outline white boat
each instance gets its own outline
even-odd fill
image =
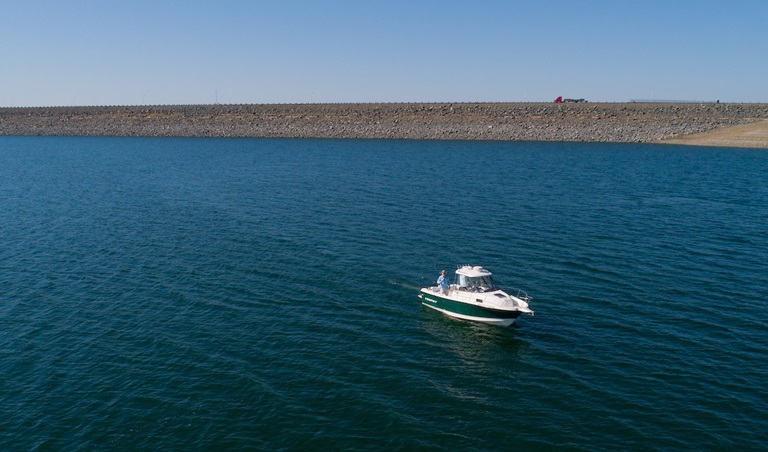
[[[500,289],[492,278],[492,273],[483,267],[465,265],[456,269],[454,281],[444,293],[438,286],[425,287],[421,289],[419,294],[422,304],[452,317],[467,320],[502,326],[510,326],[522,313],[534,315],[534,311],[529,308],[529,303],[532,298],[522,290],[515,289],[512,295]]]

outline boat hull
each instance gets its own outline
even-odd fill
[[[449,316],[461,319],[501,326],[510,326],[522,313],[517,310],[503,310],[490,308],[453,300],[426,291],[422,291],[419,296],[423,305],[443,313]]]

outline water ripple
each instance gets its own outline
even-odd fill
[[[0,445],[5,449],[442,449],[448,446],[464,450],[567,448],[582,449],[760,449],[767,441],[768,404],[760,391],[768,375],[766,303],[768,248],[764,152],[639,145],[386,141],[25,138],[0,138],[0,363]],[[433,282],[439,270],[472,262],[490,267],[503,287],[518,286],[533,294],[536,314],[505,330],[451,319],[418,304],[417,289]]]

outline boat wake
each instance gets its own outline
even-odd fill
[[[391,285],[411,290],[419,291],[421,288],[421,286],[408,283],[404,282],[402,282],[390,279],[386,282]]]

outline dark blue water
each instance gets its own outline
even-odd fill
[[[751,150],[615,144],[216,139],[40,138],[2,137],[0,143],[0,448],[4,450],[99,449],[183,450],[196,449],[323,450],[684,449],[761,449],[768,441],[768,184],[768,152]],[[488,267],[503,286],[517,286],[531,293],[536,317],[523,317],[510,329],[452,320],[419,304],[417,288],[434,282],[440,269],[466,263]]]

